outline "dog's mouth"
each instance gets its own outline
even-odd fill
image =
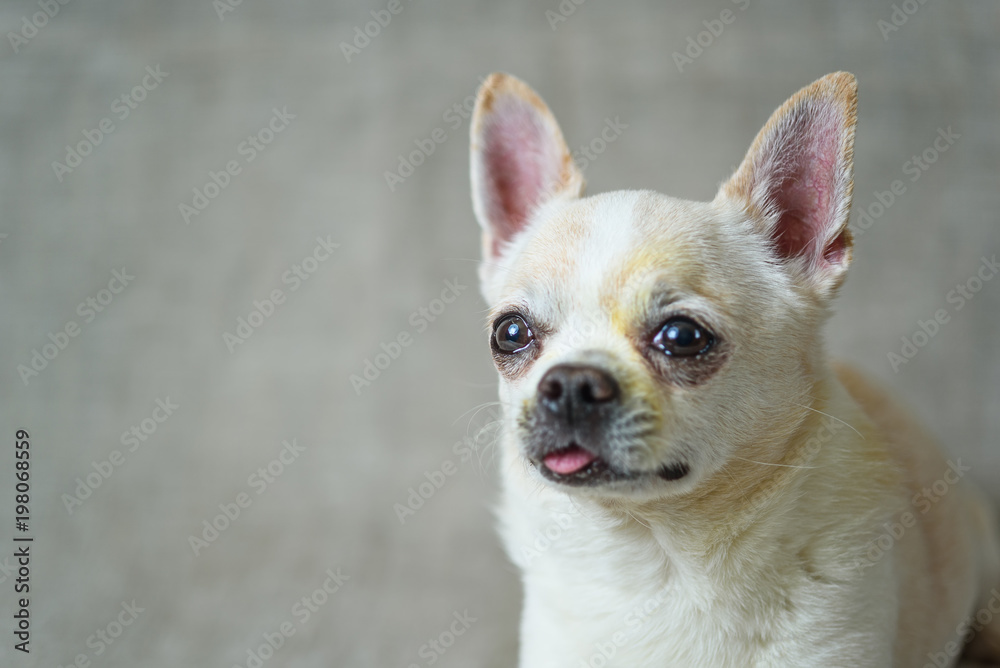
[[[683,462],[667,464],[654,471],[640,472],[624,472],[615,470],[601,457],[576,443],[572,443],[568,446],[551,452],[543,457],[540,462],[532,461],[544,477],[554,482],[573,486],[596,485],[615,482],[636,480],[653,477],[668,481],[680,480],[689,474],[691,468]]]
[[[552,472],[559,475],[572,475],[578,473],[591,466],[600,459],[596,455],[575,444],[571,444],[570,446],[547,455],[543,460],[543,464]]]

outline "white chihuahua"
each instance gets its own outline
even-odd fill
[[[502,529],[508,552],[523,572],[525,589],[520,666],[527,668],[821,666],[825,668],[950,666],[962,657],[1000,659],[1000,547],[993,512],[964,476],[968,467],[946,458],[928,436],[882,392],[852,370],[829,365],[820,332],[851,259],[852,152],[856,117],[856,81],[844,72],[828,75],[799,92],[779,108],[758,135],[740,166],[710,203],[686,202],[648,191],[620,191],[582,198],[584,181],[548,108],[528,86],[513,77],[495,73],[481,85],[472,125],[471,169],[474,209],[483,230],[482,288],[490,307],[490,342],[504,408]]]

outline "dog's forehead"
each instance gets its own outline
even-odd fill
[[[603,194],[566,203],[544,212],[544,218],[516,250],[506,281],[505,293],[522,295],[527,300],[558,310],[574,307],[592,307],[607,312],[623,307],[623,298],[637,297],[636,293],[664,287],[688,294],[704,295],[707,268],[705,248],[718,247],[717,230],[707,205],[679,200],[648,191],[622,191]]]

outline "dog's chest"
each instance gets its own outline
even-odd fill
[[[527,521],[507,532],[508,550],[525,572],[525,609],[522,624],[523,668],[538,666],[701,666],[754,665],[754,658],[780,628],[790,622],[785,600],[736,574],[727,582],[723,571],[709,574],[668,556],[662,545],[648,535],[626,529],[618,531],[596,526],[580,515],[567,512],[551,515],[549,520],[538,522]],[[752,596],[746,589],[749,585],[757,588]]]

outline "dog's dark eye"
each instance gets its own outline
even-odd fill
[[[689,318],[683,317],[674,317],[667,321],[657,333],[653,340],[653,345],[669,356],[693,356],[707,352],[714,343],[714,337],[708,330]]]
[[[497,348],[501,351],[507,353],[517,352],[528,346],[532,341],[534,336],[527,324],[522,317],[515,315],[508,315],[500,320],[497,324],[494,333],[494,338]]]

